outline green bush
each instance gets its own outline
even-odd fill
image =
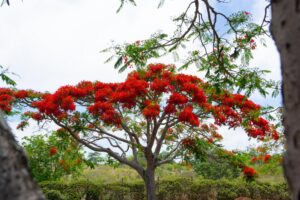
[[[105,188],[104,191],[103,197],[102,199],[106,200],[110,199],[108,200],[140,200],[145,199],[145,193],[144,186],[143,182],[139,181],[135,182],[125,183],[116,183],[103,186]]]
[[[65,197],[66,195],[67,200],[81,200],[81,198],[85,195],[88,200],[97,200],[100,195],[101,189],[101,187],[88,182],[80,181],[82,182],[79,182],[67,184],[59,182],[44,182],[40,183],[41,188],[44,190],[53,190],[60,191]]]
[[[44,193],[47,199],[48,200],[67,200],[67,198],[58,191],[56,190],[44,190]]]
[[[49,136],[41,134],[23,138],[23,146],[27,154],[28,158],[28,164],[34,179],[39,182],[47,180],[52,181],[58,180],[62,177],[67,175],[71,175],[78,176],[83,171],[83,167],[89,162],[84,160],[84,156],[82,147],[70,136],[66,133],[62,131],[57,131],[50,134]]]
[[[239,166],[232,165],[232,164],[227,162],[221,161],[208,160],[209,161],[202,162],[200,161],[196,161],[192,163],[194,169],[197,174],[202,176],[207,179],[214,179],[216,180],[222,178],[233,179],[239,177],[241,173],[241,170]]]
[[[191,179],[177,179],[160,180],[157,184],[157,195],[159,200],[207,200],[211,199],[224,200],[232,200],[239,197],[248,197],[255,200],[291,200],[286,183],[274,184],[256,182],[248,183],[241,180],[225,180],[227,179],[213,180],[197,179],[192,181]],[[81,181],[68,184],[57,182],[42,182],[40,185],[46,194],[51,190],[57,191],[66,197],[66,200],[79,200],[86,195],[86,199],[91,200],[145,200],[145,189],[142,181],[126,183],[118,183],[103,185],[99,185],[86,181]]]

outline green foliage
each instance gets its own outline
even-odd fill
[[[250,67],[250,60],[254,58],[252,53],[256,48],[259,41],[265,46],[262,36],[268,33],[264,28],[263,24],[256,24],[252,22],[252,15],[244,11],[240,11],[227,16],[223,13],[219,13],[212,7],[207,7],[207,13],[202,12],[200,17],[196,11],[193,17],[189,16],[188,12],[194,5],[197,10],[197,6],[195,2],[191,2],[187,9],[181,14],[173,19],[174,22],[178,27],[171,36],[161,32],[153,34],[149,39],[121,45],[114,45],[102,51],[112,54],[107,60],[107,62],[115,60],[115,68],[122,72],[129,67],[135,66],[138,69],[145,67],[149,59],[161,57],[171,53],[174,57],[174,61],[182,60],[182,66],[178,69],[185,69],[192,65],[196,65],[199,71],[205,73],[206,81],[213,85],[216,89],[225,88],[232,91],[244,92],[248,96],[256,91],[265,97],[271,91],[272,96],[277,96],[280,89],[279,82],[273,81],[265,78],[266,74],[271,72],[254,67]],[[213,15],[218,19],[219,26],[225,27],[219,31],[216,27],[216,22],[211,21],[206,15]],[[195,41],[201,41],[196,49],[191,44]],[[158,8],[163,5],[164,0],[160,0]],[[121,0],[121,8],[126,0]],[[205,4],[200,1],[201,6],[206,6]],[[187,53],[186,46],[190,46]],[[197,24],[195,19],[200,19]]]
[[[93,185],[89,182],[80,182],[68,184],[66,184],[59,182],[54,182],[46,181],[48,182],[43,182],[39,184],[43,191],[45,191],[54,190],[59,192],[65,196],[67,200],[81,200],[81,199],[86,193],[88,188],[93,188],[94,191]]]
[[[105,162],[105,158],[103,158],[99,152],[90,152],[87,156],[87,160],[95,165],[104,164]]]
[[[65,196],[61,194],[62,193],[57,190],[44,190],[43,193],[44,191],[45,197],[49,200],[67,200]]]
[[[205,162],[197,161],[193,162],[193,167],[197,174],[203,176],[204,178],[211,179],[215,179],[226,178],[231,179],[239,177],[241,173],[241,171],[240,167],[234,166],[227,162],[222,162],[220,159],[219,161],[215,160],[210,160]]]
[[[16,86],[16,82],[7,75],[9,73],[7,69],[4,69],[0,64],[0,79],[6,84],[10,86]]]
[[[191,153],[184,153],[189,156],[184,157],[186,161],[191,163],[196,173],[208,179],[215,179],[226,178],[231,179],[239,177],[241,173],[241,167],[244,166],[245,159],[242,159],[241,155],[237,152],[233,152],[227,151],[216,145],[210,143],[206,141],[196,138],[194,145],[187,147],[187,151]]]
[[[57,180],[63,176],[72,174],[73,175],[77,175],[81,173],[86,162],[83,157],[83,153],[80,147],[74,139],[67,135],[63,132],[53,132],[50,136],[40,135],[35,135],[28,137],[24,137],[23,145],[27,153],[29,161],[29,167],[35,180],[39,182],[47,180]]]
[[[281,175],[283,174],[282,161],[282,153],[277,153],[269,154],[268,152],[270,147],[269,147],[264,144],[264,145],[254,149],[255,148],[249,148],[249,150],[248,151],[243,153],[243,155],[247,161],[249,165],[253,166],[257,170],[258,174],[264,175],[268,180],[268,176],[269,177]],[[270,156],[270,158],[266,160],[266,156]]]
[[[116,168],[120,166],[120,163],[116,160],[107,154],[106,157],[100,156],[102,155],[98,152],[90,152],[87,157],[86,162],[90,163],[90,167],[93,168],[95,168],[96,165],[106,165],[110,166],[114,168]]]

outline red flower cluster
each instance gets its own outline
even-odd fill
[[[32,103],[33,107],[37,108],[41,113],[45,113],[47,115],[53,115],[56,117],[60,118],[65,117],[68,111],[74,111],[76,107],[74,102],[74,98],[73,95],[75,96],[74,92],[74,88],[69,86],[59,88],[54,94],[47,94],[43,95],[42,99],[43,100]]]
[[[191,138],[186,138],[182,140],[182,145],[183,145],[187,147],[191,147],[195,145],[195,140]]]
[[[267,155],[256,156],[251,159],[251,163],[255,163],[257,161],[262,161],[266,163],[270,161],[268,160],[270,160],[272,156],[269,154],[265,154]]]
[[[159,93],[165,92],[168,91],[168,86],[170,85],[170,81],[166,79],[154,79],[150,87],[150,89]]]
[[[79,157],[75,162],[77,163],[75,164],[80,164],[81,163],[81,159]]]
[[[30,117],[35,120],[38,121],[40,121],[44,119],[43,115],[41,113],[37,112],[25,112],[24,115]]]
[[[28,102],[33,102],[31,106],[39,111],[27,115],[37,121],[45,120],[48,116],[54,117],[58,120],[65,120],[74,125],[80,123],[80,112],[86,110],[96,118],[107,124],[119,126],[122,123],[121,112],[129,112],[134,111],[133,114],[142,116],[147,119],[153,120],[158,117],[163,113],[178,119],[180,122],[187,123],[193,126],[199,126],[200,122],[199,116],[214,117],[216,125],[228,125],[231,127],[243,126],[251,137],[262,139],[266,136],[271,136],[275,139],[280,138],[274,127],[269,124],[264,118],[254,118],[252,113],[259,113],[261,107],[240,94],[231,94],[227,91],[223,91],[219,93],[213,91],[211,86],[195,76],[175,73],[174,66],[170,66],[162,64],[151,64],[143,71],[134,71],[128,75],[127,79],[121,83],[108,83],[83,81],[74,86],[64,86],[58,89],[56,92],[37,95],[32,91],[22,90],[15,92],[9,89],[0,88],[0,109],[10,113],[12,102],[25,102],[22,100],[28,98]],[[86,127],[93,127],[93,124],[86,124]],[[215,140],[222,137],[214,137]],[[77,109],[78,112],[73,112]]]
[[[258,159],[259,161],[259,158],[255,156],[256,157],[252,157],[251,159],[251,163],[255,163]]]
[[[52,156],[53,155],[57,154],[57,150],[58,151],[56,147],[51,147],[50,150],[49,154]]]
[[[9,89],[5,88],[0,88],[0,109],[5,112],[7,113],[11,111],[11,105],[13,101],[13,91]]]
[[[148,83],[144,80],[139,80],[137,76],[133,74],[133,76],[129,75],[128,78],[125,82],[119,84],[115,91],[112,93],[111,98],[112,102],[117,103],[121,103],[123,107],[131,108],[135,106],[136,104],[136,98],[140,96],[145,95],[148,91]]]
[[[145,117],[145,118],[150,119],[152,119],[156,117],[160,114],[160,106],[158,104],[154,103],[151,103],[145,107],[142,111],[142,112]]]
[[[271,137],[272,136],[274,140],[278,140],[279,138],[278,132],[276,131],[274,127],[270,125],[268,121],[260,117],[257,119],[252,119],[249,123],[248,134],[252,137],[256,138],[258,137],[262,139],[265,137],[266,133],[270,132]]]
[[[243,173],[246,177],[250,178],[254,177],[257,173],[253,168],[246,166],[245,165],[243,169]]]
[[[179,115],[179,121],[183,122],[187,122],[194,126],[199,126],[200,124],[199,119],[193,112],[193,107],[191,106],[187,106],[187,107],[183,109],[183,110]]]
[[[272,155],[268,154],[264,156],[264,161],[265,163],[269,162],[270,158],[271,160],[271,156]]]
[[[96,116],[100,116],[100,119],[104,122],[108,124],[112,124],[119,125],[121,122],[121,120],[119,116],[113,107],[113,104],[109,102],[103,102],[99,101],[92,105],[88,108],[89,112]]]
[[[185,96],[175,92],[176,93],[171,94],[168,101],[169,104],[178,105],[182,104],[186,104],[188,102],[188,98]]]
[[[261,107],[245,97],[244,95],[238,94],[230,94],[226,92],[222,95],[214,95],[213,97],[215,101],[220,102],[221,105],[217,106],[214,106],[213,111],[216,120],[216,124],[220,125],[223,124],[227,124],[231,127],[236,127],[242,125],[243,118],[247,118],[247,124],[245,128],[249,136],[263,140],[267,135],[273,137],[273,139],[277,140],[279,136],[277,132],[274,127],[270,125],[268,121],[261,117],[257,118],[253,117],[253,113],[259,113],[261,108]]]
[[[15,95],[15,98],[19,99],[23,99],[29,96],[28,91],[24,90],[20,90],[16,92],[15,91],[14,97]]]

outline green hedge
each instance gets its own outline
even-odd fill
[[[171,180],[162,180],[157,185],[157,195],[159,200],[232,200],[239,197],[248,197],[257,200],[291,200],[286,183],[278,184],[260,183],[256,182],[250,183],[246,183],[242,181],[216,180],[195,180],[193,181],[185,179],[175,179]],[[87,200],[145,200],[145,195],[144,186],[142,182],[130,183],[119,183],[104,185],[97,185],[90,182],[79,182],[68,184],[57,182],[44,182],[39,184],[49,200],[55,199],[55,195],[57,196],[57,200],[80,200],[84,195]]]

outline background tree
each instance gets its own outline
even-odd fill
[[[238,152],[228,151],[224,149],[219,146],[203,140],[195,139],[194,141],[195,145],[191,146],[187,146],[186,150],[184,150],[189,152],[183,152],[183,156],[185,161],[192,164],[193,168],[197,174],[207,179],[219,179],[223,178],[232,179],[239,177],[241,173],[241,169],[246,166],[246,160],[241,158]]]
[[[177,157],[183,146],[192,145],[193,138],[199,138],[214,143],[215,129],[208,128],[209,120],[213,119],[217,126],[226,125],[232,128],[243,127],[250,137],[259,139],[272,138],[277,140],[279,136],[274,126],[261,117],[261,107],[240,94],[233,94],[226,90],[218,91],[211,85],[194,76],[176,73],[175,67],[171,65],[151,64],[145,69],[131,72],[125,82],[119,83],[108,83],[84,81],[75,86],[63,86],[53,93],[42,93],[29,90],[22,90],[16,91],[4,88],[0,89],[0,96],[2,100],[1,109],[7,113],[11,112],[11,106],[31,108],[34,110],[25,112],[22,117],[24,120],[19,127],[24,128],[28,119],[34,119],[40,124],[51,121],[68,133],[78,142],[94,151],[106,153],[118,161],[135,169],[145,182],[148,199],[155,199],[155,184],[154,179],[155,169],[161,165],[172,161]],[[146,160],[147,165],[144,169],[138,159],[138,152],[142,152]],[[127,159],[126,153],[132,153],[134,160]],[[163,149],[167,149],[165,156],[161,158],[160,153]]]
[[[50,136],[40,135],[35,135],[28,137],[23,138],[23,142],[22,144],[28,156],[29,162],[29,167],[33,176],[35,180],[39,182],[49,180],[57,180],[63,176],[70,175],[74,176],[78,175],[82,172],[83,168],[86,164],[91,165],[84,157],[83,151],[80,145],[71,137],[63,131],[53,132]]]

